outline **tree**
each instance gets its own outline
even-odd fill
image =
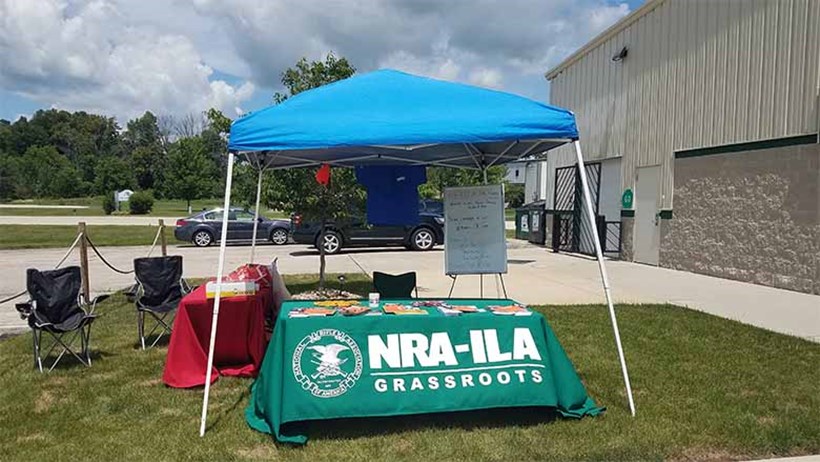
[[[136,147],[131,153],[129,162],[136,181],[137,187],[144,190],[156,188],[161,182],[166,159],[161,150],[158,144],[157,145],[141,146]]]
[[[17,167],[15,159],[8,155],[0,152],[0,202],[11,199],[15,197],[15,180],[17,177]]]
[[[230,131],[230,128],[232,121],[219,110],[215,108],[210,108],[205,114],[207,121],[208,128],[214,131],[223,137],[227,137]]]
[[[265,185],[266,204],[279,210],[299,212],[305,219],[321,221],[323,231],[327,220],[341,220],[348,216],[356,205],[364,203],[365,192],[356,182],[354,173],[348,169],[333,169],[330,186],[326,189],[315,181],[316,169],[301,168],[275,171],[270,175]],[[304,57],[293,67],[283,72],[281,81],[288,93],[275,93],[274,102],[278,104],[301,92],[350,77],[355,73],[355,68],[344,58],[337,58],[331,51],[323,61],[308,61]],[[324,288],[326,263],[324,247],[320,245],[320,287]]]
[[[117,157],[110,156],[102,159],[98,162],[95,171],[94,190],[98,195],[110,194],[117,190],[132,189],[135,187],[135,180],[132,172],[128,165],[124,160]]]
[[[129,121],[126,126],[126,130],[122,135],[123,141],[131,151],[138,147],[144,147],[153,148],[161,146],[161,135],[159,125],[159,120],[152,112],[147,111],[140,117]]]
[[[163,186],[163,191],[167,197],[186,200],[189,211],[191,200],[205,197],[210,197],[218,183],[218,174],[216,166],[207,151],[205,145],[200,137],[178,139],[170,148],[167,170]]]
[[[80,183],[78,172],[68,159],[60,154],[54,146],[35,146],[27,149],[24,155],[16,162],[15,175],[14,195],[22,198],[39,197],[73,197],[77,195]]]
[[[126,130],[122,136],[129,164],[135,178],[136,186],[140,189],[154,189],[158,187],[161,181],[165,163],[165,153],[159,126],[159,120],[152,112],[147,111],[140,117],[129,121],[126,126]]]
[[[344,57],[338,58],[331,52],[326,55],[325,61],[313,61],[309,62],[304,57],[297,62],[295,66],[284,71],[281,77],[281,82],[287,89],[289,93],[282,93],[278,92],[274,94],[274,101],[277,105],[288,98],[304,91],[347,78],[355,74],[356,70]]]
[[[258,169],[249,162],[244,162],[242,157],[239,157],[234,167],[234,176],[232,184],[232,203],[241,206],[250,208],[255,205],[256,192],[258,179]],[[271,175],[264,175],[262,179],[262,193],[264,197],[270,194],[268,192],[271,188]],[[265,203],[269,204],[272,202],[266,199]]]
[[[37,111],[30,119],[21,116],[16,122],[0,124],[0,152],[4,152],[25,170],[11,178],[4,189],[18,191],[21,197],[37,197],[47,194],[60,196],[86,194],[90,192],[96,175],[97,164],[101,158],[122,154],[121,147],[122,143],[119,128],[113,118],[79,111],[74,113],[55,109]],[[41,160],[47,158],[54,163],[42,168],[42,172],[51,172],[54,165],[62,167],[51,177],[36,181],[31,177],[37,173],[28,168],[34,159],[25,160],[29,155]],[[40,151],[29,151],[33,148],[53,148],[58,156]],[[29,175],[23,180],[22,173]]]
[[[521,206],[526,202],[525,193],[525,189],[524,184],[516,183],[507,183],[505,189],[505,198],[507,202],[507,206],[510,208],[516,208]]]
[[[485,183],[482,172],[475,170],[458,169],[445,167],[428,167],[427,172],[427,183],[420,187],[420,192],[423,197],[439,199],[443,197],[444,190],[448,187],[480,185]],[[496,184],[501,182],[506,172],[506,167],[500,166],[490,167],[487,171],[487,184]]]
[[[178,139],[185,138],[191,138],[200,134],[205,128],[205,120],[201,113],[189,113],[175,118],[174,129],[174,133]]]

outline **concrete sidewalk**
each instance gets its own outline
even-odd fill
[[[789,457],[783,458],[779,458],[760,460],[756,462],[820,462],[820,455],[810,455],[808,456]]]
[[[613,296],[618,303],[673,303],[771,330],[820,342],[820,296],[811,295],[689,273],[618,261],[608,261],[607,265],[611,278]],[[509,272],[504,278],[509,296],[526,304],[572,304],[605,303],[597,263],[594,259],[553,253],[549,250],[513,240],[509,244]],[[444,252],[440,248],[430,252],[411,252],[400,249],[357,249],[328,257],[328,272],[359,272],[370,274],[375,270],[396,273],[415,270],[418,274],[419,295],[426,297],[445,297],[450,289],[451,279],[443,274]],[[0,251],[0,268],[5,276],[0,282],[0,299],[24,289],[24,270],[28,267],[49,268],[63,255],[60,249]],[[318,269],[318,252],[307,247],[295,245],[277,246],[267,244],[259,247],[257,261],[266,263],[277,257],[283,274],[316,273]],[[183,246],[170,249],[170,253],[184,255],[186,277],[213,277],[216,272],[218,249],[214,247],[204,249]],[[133,276],[113,273],[92,255],[90,262],[92,292],[98,293],[120,289],[132,283]],[[133,258],[145,255],[149,247],[108,247],[100,250],[117,267],[130,270]],[[458,297],[479,296],[480,280],[479,276],[463,276],[458,279],[453,295]],[[13,308],[13,302],[0,306],[0,329],[19,328],[22,324]],[[250,251],[249,246],[229,246],[226,256],[226,267],[232,269],[246,261]],[[484,276],[485,296],[492,297],[501,293],[496,277]]]

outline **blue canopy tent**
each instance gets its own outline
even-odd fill
[[[268,152],[274,156],[268,168],[289,168],[327,163],[340,166],[349,166],[404,162],[408,163],[482,169],[497,164],[513,161],[533,152],[542,152],[579,138],[572,112],[508,93],[416,76],[393,70],[381,70],[354,77],[299,94],[282,103],[245,116],[232,123],[229,149],[238,152]]]
[[[259,169],[256,208],[258,213],[263,170],[317,166],[325,163],[341,167],[404,164],[476,169],[485,173],[489,167],[540,154],[570,142],[574,143],[578,165],[584,166],[574,115],[570,111],[511,94],[472,86],[417,76],[393,70],[380,70],[353,77],[298,94],[282,103],[247,115],[233,122],[230,133],[225,209],[229,208],[233,165],[235,154],[245,154]],[[601,275],[631,410],[634,416],[634,405],[597,230],[592,227]],[[217,289],[213,315],[205,394],[200,433],[204,435],[214,342],[221,294]],[[223,217],[217,280],[222,280],[228,214]],[[589,221],[595,223],[585,169],[579,168]]]

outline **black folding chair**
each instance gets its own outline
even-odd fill
[[[415,292],[416,299],[418,296],[416,272],[410,272],[398,275],[392,275],[380,272],[373,272],[373,282],[374,290],[379,293],[382,298],[411,298]]]
[[[47,370],[52,371],[66,353],[70,353],[83,364],[90,367],[91,361],[89,344],[91,325],[97,316],[93,313],[97,304],[109,295],[101,295],[92,300],[88,311],[89,304],[81,297],[80,290],[82,281],[80,268],[75,266],[47,271],[27,270],[27,291],[32,299],[25,303],[17,304],[16,308],[32,329],[35,365],[42,373],[44,363],[56,347],[63,348]],[[43,355],[42,340],[43,331],[53,338],[52,344]],[[75,342],[79,336],[80,352],[76,352]]]
[[[149,348],[155,346],[166,333],[171,334],[170,316],[177,308],[183,296],[192,290],[182,276],[183,269],[181,256],[167,256],[165,257],[154,257],[138,258],[134,260],[134,265],[137,288],[135,299],[138,322],[138,332],[141,348],[146,350],[145,339],[161,329],[159,333]],[[145,336],[145,315],[150,315],[154,321],[154,325],[149,333]]]

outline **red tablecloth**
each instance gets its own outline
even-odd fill
[[[249,377],[255,377],[263,360],[267,344],[265,332],[265,317],[272,306],[272,291],[269,283],[262,283],[259,291],[253,296],[225,298],[221,300],[214,354],[214,368],[212,372],[212,384],[220,375]],[[169,345],[163,377],[163,381],[166,385],[177,388],[186,388],[204,385],[206,381],[207,361],[213,311],[213,299],[206,299],[206,289],[204,284],[183,298],[177,312]]]

